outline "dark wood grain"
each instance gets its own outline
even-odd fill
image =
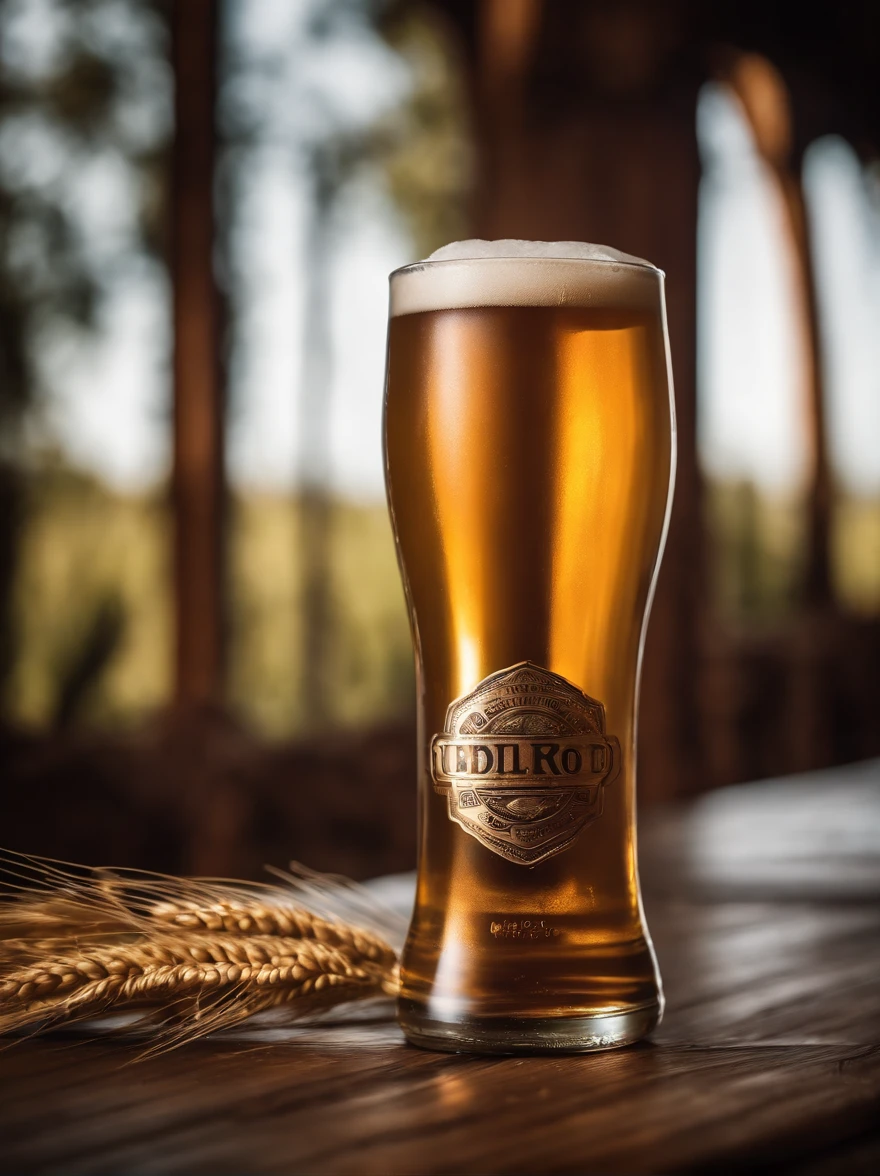
[[[647,906],[669,998],[666,1019],[651,1041],[624,1051],[578,1057],[487,1059],[430,1054],[406,1047],[386,1006],[363,1011],[357,1021],[247,1031],[139,1061],[142,1045],[68,1036],[17,1044],[0,1055],[0,1168],[9,1172],[117,1173],[449,1173],[778,1171],[808,1176],[875,1171],[880,1153],[880,984],[880,775],[877,764],[725,792],[656,818],[643,832]]]

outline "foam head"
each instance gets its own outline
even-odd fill
[[[429,258],[396,271],[391,277],[391,316],[435,310],[503,306],[656,307],[662,272],[650,263],[601,244],[507,240],[470,240],[451,243],[432,253]]]

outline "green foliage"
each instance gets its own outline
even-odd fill
[[[164,495],[125,496],[113,493],[95,479],[58,464],[31,480],[28,524],[23,532],[12,601],[17,645],[3,701],[7,718],[40,727],[70,725],[130,726],[170,702],[173,640],[171,604],[171,517]],[[229,695],[232,706],[257,729],[274,738],[302,733],[301,671],[302,631],[299,504],[281,495],[246,494],[233,499],[230,538],[231,577]],[[413,689],[411,645],[389,523],[384,505],[361,506],[334,500],[331,509],[330,586],[334,599],[334,628],[327,641],[332,707],[326,721],[333,726],[361,726],[395,716],[410,707]]]
[[[65,726],[77,722],[106,725],[128,724],[166,701],[170,695],[172,641],[170,599],[169,515],[161,495],[130,497],[112,494],[97,480],[58,464],[29,480],[27,524],[21,531],[12,598],[13,628],[16,638],[13,660],[5,687],[4,708],[9,719],[40,726]]]
[[[865,615],[880,615],[880,500],[839,494],[836,500],[831,540],[832,573],[835,590],[842,604],[854,613]]]
[[[139,247],[147,252],[157,249],[163,202],[165,154],[169,130],[160,93],[152,93],[143,63],[163,57],[165,31],[160,0],[54,0],[46,9],[41,37],[47,52],[23,51],[7,50],[0,77],[0,422],[8,443],[41,386],[40,343],[47,330],[92,328],[106,280],[106,257],[96,256],[84,228],[82,210],[73,191],[85,164],[100,159],[119,163],[133,174]],[[14,42],[22,6],[0,2],[0,39]]]
[[[802,495],[772,496],[761,493],[752,483],[713,481],[707,485],[706,511],[710,579],[713,601],[720,615],[731,622],[774,623],[797,611],[801,601],[805,571],[807,531],[807,504]],[[880,501],[854,497],[838,489],[834,498],[830,554],[833,586],[840,605],[846,610],[865,615],[880,613]]]
[[[407,101],[383,122],[376,134],[378,153],[390,193],[409,226],[419,255],[424,256],[443,244],[461,237],[466,232],[467,206],[472,183],[473,157],[463,65],[458,62],[449,32],[443,27],[433,9],[412,4],[389,6],[382,27],[387,40],[409,66],[413,87]]]
[[[303,691],[309,689],[309,676],[300,662],[305,644],[302,628],[309,620],[300,600],[303,589],[300,560],[307,556],[299,540],[302,523],[301,504],[278,495],[237,495],[231,536],[232,612],[230,675],[230,697],[236,708],[267,734],[305,734]],[[324,644],[330,707],[324,721],[331,726],[363,726],[396,715],[410,705],[413,693],[411,644],[389,521],[384,505],[358,505],[336,499],[329,504],[328,562],[333,624]]]
[[[708,484],[706,503],[714,602],[722,615],[732,620],[776,620],[795,607],[804,570],[806,534],[806,518],[803,503],[795,496],[771,498],[762,495],[753,484],[746,482],[721,483],[716,481]]]

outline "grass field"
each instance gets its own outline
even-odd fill
[[[13,601],[14,661],[4,689],[4,711],[15,721],[38,726],[78,723],[118,727],[136,723],[168,702],[171,693],[172,643],[170,515],[164,490],[138,497],[115,494],[91,478],[62,468],[33,479],[21,531]],[[238,494],[232,499],[229,532],[228,697],[242,718],[269,737],[292,736],[305,730],[303,707],[302,553],[299,503],[281,495]],[[329,619],[324,644],[332,691],[326,721],[331,726],[361,726],[412,710],[413,698],[410,639],[385,505],[339,502],[332,505],[329,518]],[[713,589],[719,617],[767,624],[796,607],[803,552],[803,509],[797,501],[768,501],[742,486],[714,486],[707,497]],[[880,503],[841,499],[836,508],[832,555],[838,595],[846,608],[863,613],[880,612]]]
[[[413,694],[412,649],[392,537],[385,506],[336,502],[330,514],[329,622],[324,640],[328,678],[333,685],[328,723],[339,726],[364,725],[411,709]],[[262,729],[275,735],[301,731],[301,691],[307,678],[301,663],[303,613],[299,511],[296,501],[274,496],[239,496],[235,501],[230,548],[231,579],[230,688],[233,703]]]
[[[803,499],[792,495],[773,498],[759,495],[749,483],[709,483],[705,509],[709,543],[712,590],[718,614],[724,619],[770,623],[797,608],[806,555],[806,515]],[[865,616],[880,613],[880,501],[838,495],[833,508],[830,557],[833,587],[842,609]]]
[[[15,655],[4,698],[6,714],[24,724],[42,726],[57,723],[63,711],[70,721],[117,726],[136,722],[169,701],[172,675],[171,522],[165,493],[129,497],[114,494],[90,478],[63,471],[33,481],[21,533],[13,605]],[[233,499],[230,510],[228,697],[244,719],[270,736],[290,735],[301,731],[301,552],[298,502],[281,496],[239,495]],[[391,534],[384,504],[337,503],[330,511],[330,625],[325,644],[333,687],[330,725],[364,725],[403,711],[412,706],[412,659],[409,634]],[[66,713],[61,698],[70,679],[81,682],[72,715]]]

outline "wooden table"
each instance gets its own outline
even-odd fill
[[[382,1009],[360,1023],[260,1032],[200,1044],[133,1064],[139,1051],[130,1044],[63,1037],[17,1044],[0,1055],[0,1166],[5,1172],[102,1173],[403,1173],[776,1171],[811,1176],[880,1171],[880,763],[730,789],[644,820],[642,857],[647,906],[669,998],[666,1019],[649,1043],[607,1054],[491,1060],[426,1053],[407,1046]]]

